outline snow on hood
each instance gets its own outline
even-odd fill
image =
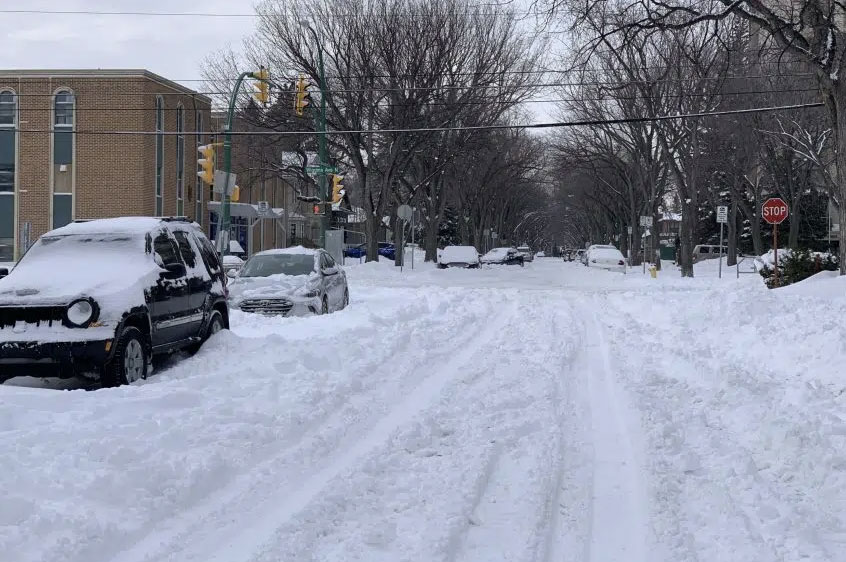
[[[299,275],[295,276],[282,274],[254,277],[239,277],[233,280],[228,286],[231,299],[236,302],[251,298],[286,297],[294,296],[298,292],[310,285],[319,282],[319,276],[315,273],[308,275]]]
[[[0,303],[19,305],[53,305],[66,304],[80,297],[90,297],[96,300],[101,310],[101,318],[107,319],[133,306],[145,304],[144,289],[155,284],[162,270],[145,251],[143,239],[135,236],[105,235],[98,241],[89,236],[72,235],[56,237],[44,236],[32,247],[8,276],[0,280]]]
[[[440,258],[440,263],[476,263],[479,259],[478,253],[474,246],[448,246],[441,251]]]

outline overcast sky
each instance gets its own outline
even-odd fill
[[[204,89],[201,79],[201,64],[206,56],[228,46],[240,49],[242,39],[252,34],[256,23],[254,0],[104,0],[0,0],[0,26],[5,35],[0,48],[0,69],[56,69],[139,68],[146,69],[199,91]],[[192,17],[174,16],[2,13],[2,10],[45,10],[131,12],[240,14],[248,17]],[[532,103],[523,105],[540,121],[548,120],[554,109],[553,105]],[[539,95],[549,97],[549,92]]]
[[[0,50],[0,69],[143,68],[179,82],[200,78],[200,65],[206,55],[228,45],[239,47],[242,39],[253,32],[255,17],[212,18],[121,15],[80,15],[8,14],[0,13],[0,23],[4,36]],[[0,10],[62,10],[171,12],[196,12],[253,14],[253,0],[206,0],[202,2],[182,0],[0,0]],[[185,82],[189,86],[199,90],[198,83]]]

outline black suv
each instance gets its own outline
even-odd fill
[[[101,379],[103,386],[114,386],[145,378],[150,373],[152,356],[182,349],[196,350],[212,334],[228,327],[226,278],[213,246],[197,225],[183,218],[129,217],[76,222],[44,234],[5,278],[0,279],[0,383],[16,376],[84,376]]]

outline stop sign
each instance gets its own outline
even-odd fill
[[[769,198],[762,206],[762,215],[765,221],[770,224],[780,224],[787,218],[789,213],[788,206],[781,198]]]

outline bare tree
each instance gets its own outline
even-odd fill
[[[591,41],[594,46],[601,45],[606,37],[615,36],[627,41],[634,36],[719,26],[736,18],[748,23],[748,33],[755,36],[762,55],[800,63],[813,72],[834,131],[833,141],[837,172],[835,201],[839,209],[840,225],[846,225],[846,152],[841,146],[846,140],[846,86],[842,72],[846,57],[846,6],[841,2],[826,0],[804,0],[784,2],[765,2],[761,0],[618,0],[611,2],[582,3],[571,0],[551,0],[548,4],[552,14],[567,14],[574,26],[608,12],[621,14],[620,18],[603,26]],[[839,236],[841,275],[846,275],[846,228],[841,227]]]

